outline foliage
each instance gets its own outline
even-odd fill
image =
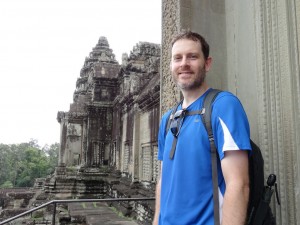
[[[45,177],[53,173],[57,165],[58,157],[58,151],[59,147],[58,143],[53,144],[49,146],[47,145],[42,148],[37,145],[37,141],[32,140],[27,143],[15,144],[8,145],[4,144],[0,144],[0,169],[0,187],[4,188],[11,187],[31,187],[34,183],[35,179]]]
[[[13,188],[13,185],[11,181],[7,181],[3,183],[0,187],[1,188]]]

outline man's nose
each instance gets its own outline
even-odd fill
[[[181,66],[188,66],[189,65],[189,61],[187,57],[183,57],[181,61]]]

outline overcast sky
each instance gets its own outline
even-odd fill
[[[70,103],[72,103],[76,82],[85,59],[96,45],[100,36],[106,36],[111,47],[120,63],[122,52],[130,53],[134,45],[140,41],[161,43],[161,0],[0,0],[0,7],[0,135],[0,143],[9,144],[27,142],[31,139],[37,139],[39,145],[52,144],[59,141],[60,127],[56,119],[57,111],[68,111]]]

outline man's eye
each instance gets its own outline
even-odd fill
[[[190,58],[193,59],[197,59],[198,58],[197,55],[191,55]]]
[[[182,60],[181,59],[181,57],[174,57],[173,60],[176,61]]]

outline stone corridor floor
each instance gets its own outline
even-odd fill
[[[96,203],[89,202],[85,203],[77,203],[69,204],[69,212],[72,217],[75,216],[85,216],[86,218],[86,225],[138,225],[138,223],[130,219],[119,214],[109,207],[104,203]]]

